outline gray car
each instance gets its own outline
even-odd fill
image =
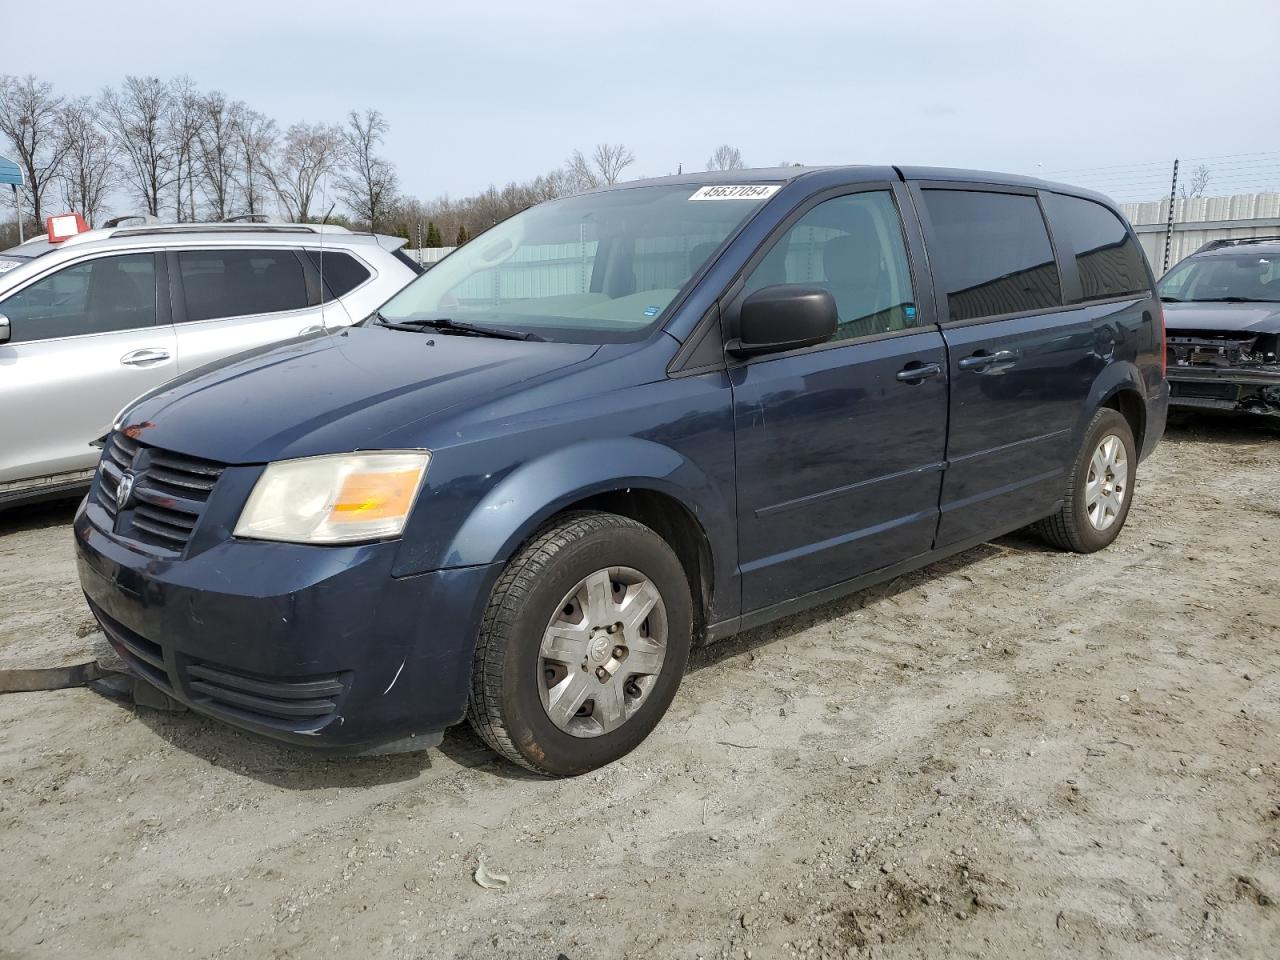
[[[388,236],[354,233],[340,227],[294,224],[152,224],[83,232],[56,243],[40,237],[0,254],[0,458],[0,505],[76,492],[90,480],[100,452],[91,445],[110,429],[115,414],[136,396],[209,363],[266,344],[340,328],[364,318],[416,275],[415,264],[399,249],[405,241]]]

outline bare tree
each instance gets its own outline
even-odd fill
[[[166,125],[170,114],[172,95],[167,84],[155,77],[126,76],[120,91],[105,88],[100,100],[100,108],[115,144],[126,161],[123,167],[125,179],[152,216],[159,216],[161,203],[174,183],[176,163]]]
[[[1211,172],[1208,166],[1201,164],[1193,169],[1190,177],[1184,183],[1180,189],[1181,196],[1185,199],[1203,197],[1211,178]]]
[[[378,110],[368,109],[362,114],[352,110],[349,114],[343,132],[343,172],[338,180],[338,187],[345,203],[357,220],[367,222],[371,230],[377,230],[379,223],[388,216],[396,195],[397,177],[393,164],[375,154],[388,132],[388,123]]]
[[[235,119],[235,168],[234,179],[244,199],[245,211],[252,216],[265,212],[266,202],[266,190],[270,183],[266,166],[276,147],[278,136],[275,122],[259,112],[244,108],[238,110]]]
[[[198,170],[204,196],[209,207],[208,214],[211,219],[218,221],[226,220],[232,213],[236,190],[238,127],[239,119],[246,109],[241,102],[229,103],[223,93],[215,91],[204,96],[201,103],[202,116],[197,135]]]
[[[289,127],[277,155],[265,168],[268,179],[287,218],[299,222],[307,222],[313,215],[312,204],[318,199],[317,193],[325,177],[334,170],[340,158],[343,141],[342,132],[339,128],[323,124],[300,124]]]
[[[198,175],[201,126],[204,119],[204,99],[189,76],[182,76],[171,81],[169,109],[166,118],[165,136],[169,140],[174,166],[175,210],[177,222],[195,221],[197,217],[195,192]]]
[[[635,158],[631,151],[623,144],[612,144],[602,143],[596,145],[592,158],[593,165],[603,183],[607,185],[612,185],[618,182],[623,171],[627,167],[634,163]]]
[[[728,144],[721,144],[713,153],[706,165],[707,171],[729,171],[745,169],[745,165],[739,149]]]
[[[580,150],[575,150],[567,161],[563,173],[567,193],[577,193],[598,187],[600,183],[599,178],[584,155]]]
[[[118,154],[115,146],[102,128],[97,113],[88,97],[69,101],[59,115],[59,129],[65,152],[63,164],[59,176],[62,198],[67,209],[81,213],[90,225],[95,223],[103,211],[106,198],[118,173],[117,164]]]
[[[0,74],[0,132],[11,142],[26,181],[22,192],[38,225],[43,222],[45,193],[58,174],[66,149],[65,140],[60,136],[59,118],[65,99],[55,95],[51,83],[40,81],[32,74],[22,78]]]

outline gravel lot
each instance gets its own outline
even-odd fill
[[[0,957],[132,957],[612,957],[1278,957],[1280,949],[1280,434],[1253,426],[1198,420],[1172,432],[1143,469],[1128,529],[1110,550],[1088,558],[1054,552],[1023,536],[1008,537],[873,590],[702,651],[656,735],[622,763],[573,781],[540,781],[496,760],[462,727],[426,755],[333,761],[266,745],[193,715],[141,711],[84,689],[0,696]],[[0,666],[33,666],[79,659],[94,629],[74,581],[67,504],[0,514]],[[489,891],[472,880],[479,859],[511,884]]]

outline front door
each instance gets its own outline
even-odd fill
[[[737,457],[739,543],[744,613],[826,587],[930,550],[936,528],[944,455],[948,396],[944,339],[933,325],[922,326],[899,211],[891,187],[836,196],[809,207],[781,234],[749,274],[740,299],[763,286],[786,283],[824,286],[836,300],[840,322],[834,340],[816,347],[756,359],[732,369]]]
[[[24,287],[0,302],[0,312],[10,320],[10,340],[0,345],[0,400],[4,423],[0,448],[0,483],[58,476],[93,469],[100,453],[90,444],[108,431],[116,414],[133,398],[177,375],[174,331],[158,312],[156,255],[151,252],[94,258],[71,264]]]

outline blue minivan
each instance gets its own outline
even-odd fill
[[[1167,405],[1163,318],[1150,270],[1129,225],[1103,196],[1022,177],[941,169],[863,166],[724,172],[641,181],[544,203],[507,220],[457,250],[355,327],[239,356],[143,395],[119,415],[75,524],[79,572],[87,599],[111,644],[140,678],[195,710],[276,739],[358,752],[423,748],[465,717],[496,752],[544,775],[576,775],[620,758],[644,739],[672,702],[693,644],[720,639],[1032,524],[1052,545],[1086,554],[1109,545],[1125,525],[1138,465],[1163,435]]]

